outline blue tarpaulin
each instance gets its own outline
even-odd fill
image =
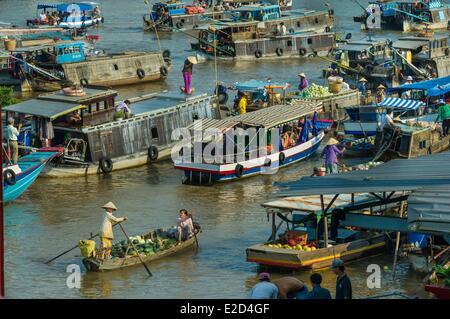
[[[404,99],[398,98],[393,98],[389,97],[384,99],[377,105],[381,106],[407,110],[414,110],[425,104],[421,101]]]
[[[88,11],[93,10],[94,6],[94,4],[86,3],[74,3],[58,4],[54,3],[56,4],[38,4],[37,9],[47,9],[49,8],[58,10],[56,11],[65,12],[72,12],[73,10],[80,11]]]
[[[406,84],[393,88],[387,89],[387,93],[399,93],[410,90],[427,90],[427,96],[438,96],[446,93],[447,92],[440,91],[438,87],[447,87],[447,91],[450,83],[450,76],[429,80],[414,83],[410,84]]]
[[[450,92],[450,84],[445,84],[447,85],[439,85],[427,91],[428,96],[441,96],[446,94]]]
[[[248,81],[242,82],[238,82],[234,85],[236,89],[240,91],[253,92],[257,92],[262,91],[264,90],[266,86],[281,86],[283,87],[287,84],[274,82],[255,80],[253,79]]]

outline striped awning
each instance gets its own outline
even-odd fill
[[[393,98],[389,97],[382,100],[378,105],[380,106],[389,107],[408,110],[414,110],[423,105],[425,104],[422,101],[412,100],[403,99],[399,98]]]
[[[439,1],[430,1],[429,4],[429,8],[432,9],[436,8],[440,8],[442,5],[441,1],[437,0]]]

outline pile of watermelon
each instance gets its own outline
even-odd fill
[[[129,238],[130,239],[141,255],[142,254],[149,256],[164,250],[169,249],[173,247],[177,244],[177,240],[172,238],[162,238],[158,236],[154,239],[145,239],[141,236],[134,236]],[[127,240],[123,240],[111,246],[111,256],[123,258],[127,255],[136,257],[137,253],[131,244]]]

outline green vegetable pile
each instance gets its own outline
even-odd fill
[[[332,95],[329,91],[327,87],[323,87],[314,83],[308,87],[304,90],[301,93],[302,98],[319,98],[326,97]]]
[[[141,236],[133,236],[135,237],[130,237],[130,239],[139,252],[140,254],[149,255],[149,256],[161,251],[174,247],[177,243],[177,240],[170,238],[166,238],[156,237],[156,239],[145,239]],[[127,255],[132,256],[136,256],[137,254],[132,245],[128,243],[128,240],[123,240],[118,243],[114,244],[111,248],[111,256],[123,258]]]
[[[444,279],[444,284],[446,287],[450,287],[450,266],[447,265],[447,266],[436,265],[435,268],[435,272],[437,276],[438,277]]]

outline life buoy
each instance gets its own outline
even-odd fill
[[[235,168],[235,174],[238,178],[242,177],[244,168],[243,167],[241,164],[237,164]]]
[[[183,27],[183,23],[182,22],[178,22],[177,24],[176,22],[176,27],[177,29],[181,29]]]
[[[86,78],[82,78],[81,80],[80,78],[80,84],[83,86],[87,86],[89,83],[87,79]]]
[[[282,151],[279,155],[279,164],[282,165],[284,163],[285,159],[285,155]]]
[[[157,147],[152,145],[148,149],[148,158],[153,162],[157,160],[158,158],[159,152]]]
[[[256,58],[258,58],[262,57],[262,52],[260,50],[256,50],[254,54]]]
[[[4,181],[7,185],[11,186],[16,184],[16,174],[13,170],[9,169],[6,169],[3,174]]]
[[[300,56],[305,56],[307,52],[308,51],[304,48],[300,48],[299,51]]]
[[[325,32],[329,33],[330,31],[331,33],[331,29],[328,25],[325,29]]]
[[[105,174],[112,172],[113,167],[113,163],[111,159],[106,157],[102,157],[99,161],[99,167],[101,171]]]
[[[283,56],[284,52],[282,48],[277,48],[275,52],[276,52],[277,56]]]
[[[138,77],[140,78],[138,79],[143,79],[145,76],[145,71],[143,69],[139,68],[136,72]]]
[[[161,66],[160,68],[160,72],[161,76],[162,76],[164,77],[168,75],[168,70],[165,66]]]
[[[171,53],[170,50],[164,50],[162,54],[163,57],[165,58],[169,58],[171,57]]]

